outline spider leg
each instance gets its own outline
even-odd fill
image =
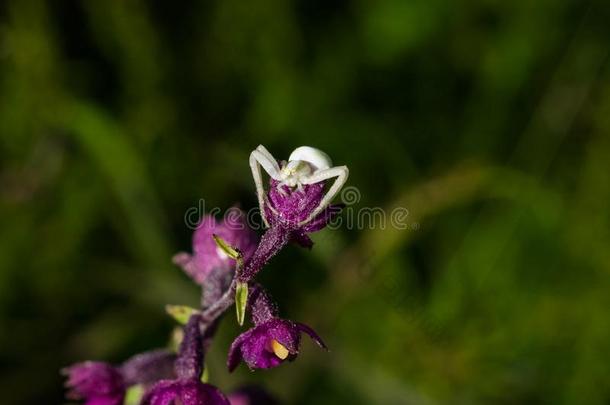
[[[328,206],[347,180],[349,173],[347,166],[338,166],[327,169],[320,170],[315,172],[302,183],[305,184],[313,184],[336,177],[336,179],[318,206],[305,220],[301,222],[297,225],[302,226],[309,222],[319,214]]]
[[[280,179],[280,170],[277,162],[264,146],[259,145],[255,150],[251,152],[249,161],[256,188],[259,207],[263,221],[266,227],[270,227],[268,221],[265,215],[264,202],[265,191],[262,178],[262,174],[260,169],[261,165],[263,168],[273,179],[278,180]]]
[[[277,186],[277,189],[280,194],[285,197],[288,193],[284,190],[284,188],[286,185],[285,180],[281,181],[280,181]]]
[[[265,203],[266,201],[267,206],[274,214],[279,215],[278,211],[277,211],[273,205],[269,200],[267,196],[265,196],[264,199]]]
[[[263,145],[259,145],[252,153],[251,155],[256,154],[258,162],[262,165],[266,172],[275,180],[279,181],[281,180],[280,171],[280,167],[277,161],[273,156]]]

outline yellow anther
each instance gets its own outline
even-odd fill
[[[289,353],[288,349],[276,340],[272,339],[269,343],[269,351],[273,352],[276,356],[282,360],[286,359],[288,357]]]

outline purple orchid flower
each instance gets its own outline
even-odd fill
[[[334,205],[327,207],[319,214],[309,221],[304,223],[320,204],[324,195],[324,182],[317,183],[309,185],[303,185],[300,190],[291,188],[275,180],[271,179],[269,193],[268,191],[269,203],[265,207],[265,213],[271,225],[279,225],[283,227],[295,230],[299,229],[307,233],[315,232],[325,227],[332,218],[331,214],[337,214],[340,210],[340,206]]]
[[[206,215],[198,226],[193,235],[193,255],[181,251],[173,257],[173,262],[184,270],[197,284],[204,285],[209,276],[214,273],[218,276],[225,274],[230,274],[235,267],[235,261],[226,255],[215,243],[212,235],[216,234],[232,246],[240,250],[245,260],[249,259],[253,254],[256,248],[258,240],[256,233],[247,226],[244,214],[240,212],[240,215],[233,216],[220,222],[210,215]]]
[[[69,388],[66,398],[77,400],[84,399],[86,405],[122,405],[126,389],[126,385],[122,375],[118,369],[108,363],[88,361],[75,364],[61,371],[69,377],[65,386]]]
[[[305,146],[294,149],[287,162],[283,161],[279,162],[270,154],[264,146],[260,145],[250,154],[250,164],[257,191],[258,200],[264,222],[269,228],[263,236],[254,254],[237,277],[239,282],[244,283],[252,279],[268,261],[290,241],[310,249],[314,245],[308,234],[323,229],[340,211],[343,205],[330,205],[331,200],[335,197],[347,180],[349,171],[346,166],[333,167],[329,156],[317,149]],[[264,190],[261,173],[261,166],[271,177],[268,193]],[[335,179],[330,188],[326,192],[326,182]]]
[[[294,360],[299,352],[300,344],[300,337],[302,332],[308,334],[320,347],[327,349],[326,345],[313,329],[306,325],[277,317],[277,307],[260,285],[254,284],[250,290],[248,300],[252,321],[255,326],[237,337],[230,347],[227,363],[229,371],[233,371],[242,360],[252,369],[266,369],[278,366],[286,359],[290,361]]]
[[[141,405],[168,405],[178,403],[182,405],[231,405],[227,399],[217,387],[201,382],[201,377],[203,370],[203,336],[201,332],[199,315],[192,315],[184,329],[184,337],[180,347],[179,354],[174,366],[177,379],[159,381],[145,394],[141,401]]]
[[[229,351],[227,364],[229,371],[233,371],[242,359],[250,369],[266,369],[279,366],[286,359],[293,361],[299,353],[301,332],[307,333],[320,347],[327,349],[325,344],[312,328],[304,324],[278,318],[273,318],[250,329],[237,337],[231,346]]]
[[[172,366],[176,357],[173,353],[166,350],[155,350],[134,356],[121,365],[116,367],[108,363],[89,361],[78,363],[68,367],[62,371],[68,378],[66,385],[69,389],[66,397],[76,400],[83,399],[87,405],[122,405],[126,390],[130,386],[140,384],[149,384],[163,378],[171,378],[173,374]]]
[[[266,216],[269,220],[270,226],[262,237],[260,242],[250,260],[246,262],[245,268],[238,276],[239,281],[246,282],[252,279],[266,264],[271,258],[290,242],[294,242],[305,248],[312,248],[313,242],[307,234],[323,229],[339,214],[343,206],[342,204],[328,206],[312,220],[303,225],[298,225],[301,221],[305,220],[319,205],[324,195],[324,183],[319,183],[302,186],[302,190],[292,190],[286,186],[281,186],[277,181],[270,179],[269,204],[265,205]]]

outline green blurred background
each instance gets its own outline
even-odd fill
[[[283,315],[313,325],[332,349],[328,355],[307,341],[297,362],[266,372],[228,374],[224,365],[227,348],[238,329],[231,314],[224,322],[210,355],[211,381],[226,392],[249,381],[262,384],[289,404],[610,404],[610,68],[609,64],[610,10],[607,1],[381,0],[215,1],[191,2],[4,0],[0,5],[0,387],[2,404],[55,404],[64,401],[59,368],[84,358],[119,361],[136,352],[165,345],[173,324],[163,311],[164,303],[197,304],[198,290],[170,261],[173,252],[190,249],[191,231],[184,225],[184,213],[204,197],[206,207],[256,206],[248,153],[261,142],[276,156],[285,158],[296,145],[315,145],[351,169],[348,185],[358,188],[360,199],[348,209],[407,207],[408,229],[369,227],[323,231],[314,235],[317,245],[310,253],[291,245],[260,276],[280,303]]]

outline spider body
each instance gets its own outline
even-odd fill
[[[301,190],[304,183],[309,177],[313,172],[313,168],[308,162],[300,160],[290,160],[288,163],[284,164],[280,171],[280,176],[281,180],[280,185],[284,185],[292,188],[297,187]]]
[[[296,225],[302,226],[308,223],[327,207],[347,180],[349,172],[347,166],[339,166],[333,167],[329,156],[320,150],[306,146],[299,147],[292,152],[287,163],[283,163],[280,168],[277,161],[264,146],[260,145],[250,154],[250,163],[256,187],[259,204],[264,223],[268,227],[269,223],[265,215],[265,192],[262,179],[261,167],[268,173],[271,178],[279,182],[277,186],[280,193],[286,194],[284,185],[299,192],[303,192],[303,185],[315,184],[335,177],[334,182],[321,200],[319,204],[306,219]],[[274,208],[269,205],[270,210]]]

